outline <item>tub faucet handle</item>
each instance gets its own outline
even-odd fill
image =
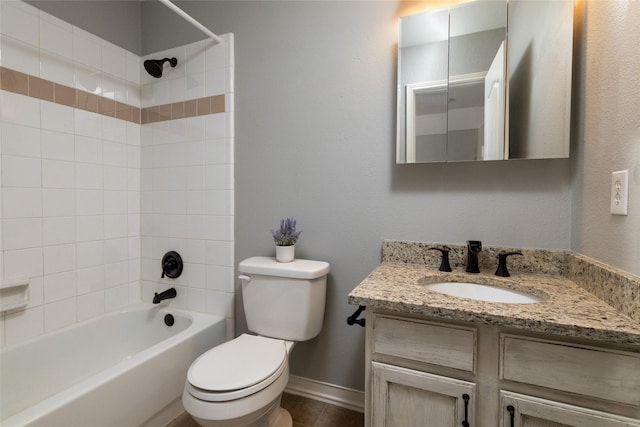
[[[443,246],[443,248],[431,247],[427,249],[431,250],[435,250],[440,251],[442,256],[439,271],[447,272],[451,272],[452,270],[449,261],[449,254],[450,248],[446,246]]]
[[[511,255],[518,255],[523,256],[522,252],[516,251],[511,252],[500,252],[498,255],[498,267],[494,275],[504,277],[509,277],[510,275],[507,268],[507,257]]]

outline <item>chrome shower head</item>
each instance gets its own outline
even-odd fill
[[[163,75],[163,68],[164,62],[169,62],[172,67],[176,67],[177,63],[177,58],[165,58],[161,60],[154,59],[144,60],[144,68],[152,77],[159,78]]]

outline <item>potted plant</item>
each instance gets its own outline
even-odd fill
[[[293,261],[295,254],[295,245],[301,233],[301,231],[296,230],[296,220],[292,217],[290,218],[286,218],[281,220],[279,228],[271,230],[275,245],[276,245],[276,259],[280,262],[289,262]]]

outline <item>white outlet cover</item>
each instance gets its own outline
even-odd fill
[[[610,212],[614,215],[628,215],[628,170],[623,170],[612,173],[611,192],[611,203]]]

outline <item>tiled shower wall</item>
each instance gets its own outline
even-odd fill
[[[233,80],[233,36],[226,33],[222,45],[207,40],[150,55],[155,58],[177,57],[179,66],[172,70],[166,65],[162,79],[154,79],[145,73],[142,77],[142,107],[158,106],[147,120],[158,120],[142,126],[141,198],[142,202],[142,300],[151,301],[153,294],[174,286],[177,291],[175,307],[224,315],[227,319],[228,337],[233,335],[234,298],[233,261]],[[185,264],[183,275],[176,279],[161,279],[161,258],[168,251],[178,251]]]
[[[175,285],[179,295],[170,305],[224,315],[232,332],[233,267],[232,114],[232,39],[218,46],[203,42],[179,48],[179,65],[156,81],[145,74],[139,57],[19,1],[1,1],[0,6],[1,61],[0,94],[1,211],[2,230],[0,256],[3,279],[29,277],[29,305],[24,309],[0,314],[0,345],[7,345],[144,300],[149,302],[154,291]],[[184,276],[170,283],[159,279],[159,258],[165,249],[178,250],[186,261]]]

